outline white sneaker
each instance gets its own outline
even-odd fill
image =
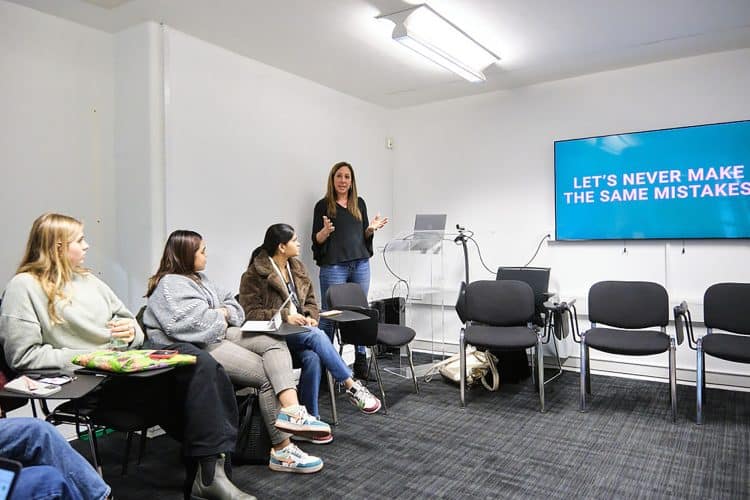
[[[345,391],[349,397],[351,403],[357,407],[361,411],[366,414],[376,413],[381,408],[381,404],[380,400],[370,393],[368,389],[362,385],[360,381],[354,381],[354,385]]]
[[[309,437],[323,437],[331,434],[331,429],[328,424],[309,414],[304,406],[300,405],[296,407],[296,411],[290,411],[287,409],[282,409],[278,415],[274,425],[280,430],[294,434]]]
[[[307,454],[294,444],[291,443],[281,450],[271,450],[269,464],[269,468],[274,471],[300,473],[314,473],[320,471],[323,467],[323,461],[319,458]]]

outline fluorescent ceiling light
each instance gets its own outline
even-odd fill
[[[472,82],[486,81],[482,70],[501,58],[482,45],[426,4],[419,4],[407,9],[376,17],[380,19],[387,19],[395,23],[392,38],[431,61],[447,69]]]

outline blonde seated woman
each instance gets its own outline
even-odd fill
[[[147,295],[148,301],[143,320],[148,336],[152,341],[165,344],[177,341],[189,342],[205,350],[223,366],[232,381],[238,386],[258,388],[260,395],[260,407],[273,447],[268,465],[272,470],[285,472],[312,473],[322,469],[323,463],[320,458],[308,455],[289,440],[292,433],[311,438],[322,438],[330,435],[331,430],[329,425],[308,414],[305,407],[299,404],[289,351],[284,341],[262,334],[242,332],[239,327],[245,322],[243,310],[231,294],[212,283],[204,273],[207,261],[206,245],[199,233],[187,230],[177,230],[170,235],[166,243],[159,268],[149,281]]]
[[[83,224],[72,217],[48,212],[36,219],[31,228],[25,252],[16,274],[6,286],[0,314],[0,339],[9,367],[18,372],[46,369],[72,371],[77,367],[70,362],[75,355],[106,348],[111,338],[124,339],[132,349],[142,347],[145,337],[131,313],[109,287],[82,265],[89,246],[85,239]],[[190,344],[170,343],[167,348],[196,356],[197,364],[180,367],[158,377],[142,378],[117,377],[106,380],[89,401],[108,408],[121,409],[154,417],[167,433],[182,443],[186,461],[185,493],[202,499],[249,499],[256,498],[239,490],[228,478],[230,461],[224,459],[236,446],[238,413],[232,385],[223,368],[210,356]]]

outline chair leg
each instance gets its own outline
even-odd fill
[[[677,394],[676,390],[677,386],[676,381],[676,349],[675,338],[670,338],[669,363],[670,395],[673,422],[677,422]]]
[[[91,448],[93,466],[100,476],[103,477],[103,472],[98,456],[98,448],[95,430],[93,428],[91,422],[87,420],[84,425],[86,427],[89,438],[90,450]]]
[[[529,355],[531,367],[531,373],[532,383],[536,388],[537,382],[537,373],[535,357],[535,354],[532,350],[530,357]],[[526,353],[526,349],[524,352]]]
[[[129,458],[132,444],[133,435],[133,431],[129,431],[127,435],[126,445],[122,464],[121,475],[123,476],[127,475]]]
[[[419,394],[419,388],[413,362],[412,352],[409,345],[408,344],[405,346],[407,351],[408,356],[408,360],[410,367],[412,375],[412,378],[416,393]]]
[[[335,386],[333,378],[330,371],[326,370],[326,376],[329,389],[330,396],[332,413],[333,425],[338,425],[337,408],[336,403],[335,390]]]
[[[140,465],[145,451],[147,441],[148,433],[148,428],[144,427],[140,432],[139,449],[137,461],[137,464]]]
[[[705,357],[703,352],[701,339],[698,339],[697,343],[696,382],[696,425],[703,425],[703,398],[705,386]]]
[[[591,372],[590,351],[590,347],[586,346],[585,356],[586,360],[586,391],[588,395],[592,395],[591,382]]]
[[[580,345],[580,386],[579,409],[580,412],[586,412],[586,397],[588,382],[587,378],[588,368],[588,349],[585,343],[585,337],[582,337]]]
[[[370,350],[371,356],[370,361],[367,365],[366,377],[364,383],[366,386],[369,380],[370,374],[372,371],[373,362],[376,358],[377,356],[375,352],[375,346],[373,346]],[[355,355],[356,357],[356,352]]]
[[[460,332],[459,347],[459,357],[460,379],[459,386],[460,384],[460,406],[465,409],[465,396],[466,376],[465,378],[466,370],[466,358],[465,335],[465,330],[462,328]]]
[[[542,346],[542,338],[538,335],[537,341],[536,350],[538,373],[538,387],[540,402],[540,408],[541,414],[545,412],[544,375],[543,351]]]
[[[377,358],[373,349],[371,347],[371,352],[372,362],[374,363],[375,371],[382,398],[382,403],[385,414],[389,413],[388,412],[386,400],[386,397],[383,386]]]

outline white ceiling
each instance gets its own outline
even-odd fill
[[[214,44],[367,101],[389,107],[399,107],[520,86],[606,70],[719,51],[750,47],[750,0],[430,0],[428,4],[503,58],[485,71],[487,83],[471,84],[419,57],[390,39],[391,24],[373,19],[378,15],[392,12],[419,1],[383,0],[10,0],[23,5],[111,33],[145,21],[157,21]]]

